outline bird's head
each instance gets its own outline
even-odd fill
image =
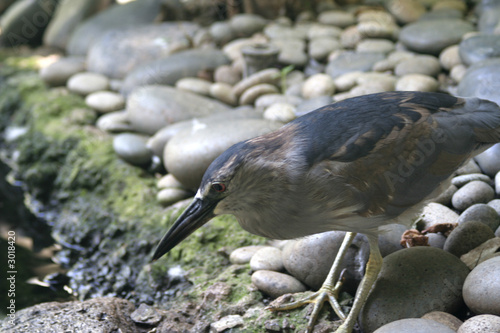
[[[214,217],[225,212],[221,210],[219,206],[223,200],[230,196],[234,190],[235,185],[231,182],[238,170],[242,162],[242,155],[241,147],[243,143],[235,145],[226,151],[215,160],[214,160],[205,173],[200,186],[192,202],[178,218],[174,224],[162,239],[158,245],[153,256],[153,260],[158,259],[168,252],[183,240]]]

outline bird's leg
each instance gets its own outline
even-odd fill
[[[378,236],[371,235],[367,235],[369,241],[370,251],[369,260],[366,267],[365,274],[357,290],[353,305],[348,316],[342,325],[337,329],[336,333],[350,333],[355,325],[358,316],[369,294],[371,289],[377,278],[382,265],[382,256],[381,256],[378,244]]]
[[[309,303],[314,303],[314,305],[307,328],[307,332],[312,332],[313,328],[324,302],[328,301],[341,320],[346,318],[337,300],[342,281],[337,281],[342,260],[343,260],[356,234],[357,233],[349,232],[345,236],[334,262],[325,281],[322,286],[318,291],[303,299],[291,303],[280,305],[270,305],[267,308],[273,311],[290,310],[303,306]]]

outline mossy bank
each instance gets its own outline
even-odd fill
[[[230,265],[228,257],[231,250],[246,245],[263,244],[265,240],[243,231],[232,216],[218,217],[192,235],[158,262],[150,263],[152,252],[158,241],[186,205],[188,200],[164,209],[156,201],[156,174],[127,164],[114,155],[111,136],[100,131],[94,125],[98,114],[86,107],[82,97],[70,93],[64,88],[49,88],[38,78],[37,57],[8,57],[3,53],[0,71],[0,130],[20,128],[26,132],[18,137],[1,143],[2,157],[13,168],[16,178],[23,183],[34,211],[44,214],[52,228],[52,235],[63,248],[57,255],[58,260],[68,269],[69,285],[79,300],[103,296],[118,296],[132,301],[136,306],[143,303],[185,314],[193,324],[200,321],[208,325],[227,314],[247,314],[242,331],[261,331],[271,322],[286,330],[298,328],[305,323],[304,315],[306,310],[276,315],[262,310],[266,301],[258,290],[251,286],[249,265]],[[256,308],[253,316],[247,313],[250,307]]]

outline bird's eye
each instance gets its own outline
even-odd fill
[[[214,191],[217,192],[221,193],[225,191],[226,189],[226,185],[223,183],[213,183],[212,186],[211,186]]]

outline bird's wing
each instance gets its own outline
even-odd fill
[[[489,145],[500,141],[500,109],[496,104],[475,98],[459,98],[442,94],[414,92],[365,95],[357,99],[335,104],[319,110],[321,116],[304,123],[312,127],[310,131],[318,134],[309,136],[309,145],[314,147],[316,154],[309,152],[308,160],[311,165],[318,165],[328,174],[334,175],[329,179],[337,186],[339,176],[352,193],[352,197],[357,199],[364,198],[365,206],[357,213],[368,216],[376,215],[397,216],[426,198],[463,163]],[[325,130],[331,134],[325,136]]]

